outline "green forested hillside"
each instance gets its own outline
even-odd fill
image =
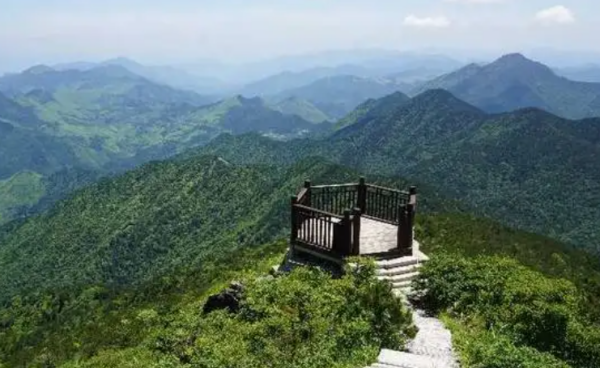
[[[229,260],[239,248],[258,245],[287,236],[289,217],[289,196],[296,192],[306,178],[321,183],[357,181],[359,173],[325,162],[319,158],[308,158],[291,167],[253,166],[238,166],[214,156],[195,156],[169,161],[151,163],[112,179],[106,179],[76,192],[44,214],[0,227],[0,342],[0,351],[11,364],[42,356],[45,350],[53,352],[54,359],[76,358],[75,352],[83,350],[86,354],[110,347],[128,347],[135,343],[139,327],[118,324],[118,320],[149,307],[159,312],[167,307],[153,296],[183,293],[197,295],[189,285],[209,285],[219,269],[235,269],[236,261]],[[425,185],[419,211],[458,210],[458,205],[430,192]],[[409,183],[399,179],[372,177],[369,181],[405,188]],[[215,259],[223,259],[222,263],[211,263]]]
[[[506,112],[523,108],[536,107],[565,118],[576,119],[591,117],[600,117],[600,83],[573,81],[557,75],[547,66],[530,60],[519,54],[510,54],[502,57],[492,63],[482,66],[471,64],[457,71],[441,76],[423,84],[412,91],[413,96],[432,89],[446,89],[462,99],[490,113]]]
[[[170,161],[151,163],[113,179],[106,179],[76,192],[46,214],[0,227],[0,360],[5,366],[62,367],[150,366],[263,367],[268,360],[276,367],[353,367],[371,364],[382,347],[398,348],[414,331],[401,303],[391,297],[391,286],[375,281],[369,271],[335,280],[317,271],[302,270],[285,277],[263,278],[270,266],[282,261],[286,240],[268,244],[271,240],[287,238],[290,194],[295,192],[307,176],[315,183],[349,182],[360,174],[317,158],[304,159],[292,166],[236,166],[218,157],[189,155]],[[452,253],[453,272],[471,272],[471,257],[508,257],[512,277],[524,277],[535,271],[526,282],[512,283],[512,293],[527,296],[543,284],[546,288],[520,300],[520,305],[530,311],[542,291],[554,288],[557,298],[577,298],[579,306],[568,314],[586,328],[575,331],[586,345],[568,345],[572,355],[561,367],[584,367],[578,359],[594,352],[600,312],[597,299],[600,291],[600,268],[588,255],[546,238],[513,230],[493,222],[458,213],[458,205],[421,185],[416,233],[424,251],[434,259],[426,272],[436,283],[439,268],[447,275],[444,253]],[[450,314],[461,355],[485,366],[505,357],[501,349],[512,349],[511,362],[494,366],[505,368],[516,366],[543,368],[545,363],[563,359],[559,350],[548,353],[533,340],[543,328],[534,324],[514,335],[477,323],[478,298],[472,310],[462,310],[463,319]],[[204,316],[201,308],[207,297],[233,280],[242,280],[248,289],[239,313],[214,312]],[[493,269],[498,265],[492,258],[476,267],[477,275],[497,275],[497,284],[509,276]],[[449,290],[459,290],[467,302],[478,296],[477,289],[464,289],[452,278],[445,278]],[[370,177],[368,181],[403,188],[408,184],[399,179]],[[495,334],[502,337],[503,345],[480,345]],[[514,311],[508,310],[498,317],[510,322]],[[496,285],[487,278],[481,288]],[[528,360],[537,359],[538,364],[522,365]]]
[[[519,232],[493,222],[474,218],[470,216],[445,214],[421,218],[417,233],[427,254],[433,255],[432,261],[426,264],[414,286],[420,291],[419,304],[437,314],[442,314],[453,333],[453,341],[465,367],[553,367],[562,368],[575,367],[588,368],[600,365],[600,266],[595,258],[543,237]]]
[[[526,109],[499,115],[489,115],[441,90],[433,90],[416,97],[409,102],[390,100],[391,104],[375,107],[367,113],[375,118],[354,119],[358,122],[340,130],[332,137],[318,141],[298,140],[281,144],[256,137],[221,137],[205,148],[204,152],[219,155],[235,162],[274,162],[287,164],[307,155],[318,155],[369,173],[408,176],[438,188],[440,192],[469,205],[480,214],[494,218],[516,227],[532,230],[598,252],[600,241],[596,226],[600,221],[598,207],[600,190],[598,172],[600,124],[597,119],[569,121],[536,109]]]
[[[222,132],[239,134],[253,131],[279,139],[287,139],[327,130],[331,126],[310,123],[297,114],[282,113],[259,99],[248,99],[238,96],[210,104],[211,100],[191,92],[181,91],[151,82],[119,66],[104,66],[85,70],[73,70],[57,71],[47,67],[36,67],[19,74],[10,75],[0,78],[0,90],[12,97],[0,94],[0,181],[7,180],[15,174],[22,178],[28,171],[47,176],[59,170],[75,168],[98,171],[106,173],[131,168],[141,163],[174,155],[188,148],[203,145]],[[31,202],[13,203],[18,208],[0,205],[0,211],[5,221],[11,218],[10,213],[21,212],[21,206]],[[35,182],[31,182],[31,199],[36,193]],[[0,197],[9,195],[0,191]]]
[[[315,123],[320,123],[334,120],[318,108],[308,101],[294,97],[290,97],[290,98],[271,104],[274,109],[288,115],[296,115],[308,121]]]

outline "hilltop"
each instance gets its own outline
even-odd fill
[[[471,64],[451,73],[443,75],[428,82],[411,91],[411,95],[416,95],[430,89],[444,89],[450,91],[458,97],[490,113],[501,113],[523,108],[533,107],[545,110],[559,116],[572,119],[578,119],[600,116],[600,83],[573,81],[557,75],[547,66],[531,60],[520,54],[509,54],[503,56],[491,63],[484,65]]]

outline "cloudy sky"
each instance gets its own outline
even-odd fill
[[[594,35],[600,34],[600,2],[594,0],[475,0],[185,0],[0,0],[0,47],[4,68],[36,63],[44,63],[86,59],[95,60],[125,55],[147,62],[175,62],[206,58],[237,61],[333,49],[366,48],[412,49],[435,48],[473,50],[498,52],[519,51],[531,48],[548,48],[600,52],[600,44]]]

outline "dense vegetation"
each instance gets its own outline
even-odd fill
[[[355,181],[360,174],[315,157],[298,161],[294,166],[237,166],[215,156],[198,156],[191,152],[170,161],[151,163],[117,177],[104,180],[78,191],[44,214],[0,227],[0,353],[6,366],[32,365],[73,367],[194,365],[207,366],[264,366],[265,358],[274,363],[296,366],[362,366],[374,360],[379,348],[399,346],[413,332],[399,303],[390,299],[389,287],[359,274],[335,281],[318,272],[302,271],[288,277],[256,281],[256,277],[281,260],[286,242],[257,246],[286,236],[289,219],[288,198],[307,177],[318,183]],[[515,351],[519,359],[543,362],[535,367],[561,360],[573,367],[583,367],[577,358],[593,355],[594,324],[600,322],[600,270],[589,256],[542,237],[524,233],[466,215],[431,213],[440,211],[454,213],[461,208],[421,185],[417,234],[426,252],[433,256],[431,280],[448,271],[440,253],[453,253],[451,262],[463,272],[480,274],[485,265],[498,263],[496,271],[490,271],[490,279],[474,279],[483,290],[494,290],[504,279],[517,289],[542,283],[539,293],[550,290],[556,277],[570,282],[555,281],[568,296],[575,289],[578,299],[568,300],[579,308],[570,310],[566,326],[584,326],[583,330],[568,330],[587,338],[585,346],[568,345],[571,353],[568,358],[564,341],[560,351],[547,348],[527,339],[538,330],[535,324],[526,331],[502,331],[505,344],[492,351],[472,341],[490,341],[498,332],[480,321],[477,311],[487,310],[478,304],[476,289],[455,284],[456,294],[475,302],[460,315],[452,315],[458,345],[466,359],[490,364],[508,351]],[[242,312],[233,315],[218,311],[203,317],[199,309],[209,294],[217,291],[232,279],[242,279],[250,286]],[[406,181],[371,176],[368,180],[395,187],[406,187]],[[494,257],[471,266],[471,256],[509,257],[497,263]],[[512,322],[510,313],[501,313],[496,321]],[[452,313],[441,301],[436,310]],[[86,173],[74,176],[85,182]],[[335,326],[333,334],[324,332]]]
[[[235,166],[217,157],[193,156],[164,162],[151,163],[113,179],[106,179],[76,192],[44,214],[0,227],[0,321],[1,351],[9,362],[29,362],[35,357],[42,359],[45,349],[57,355],[56,359],[75,358],[75,352],[93,352],[110,347],[129,347],[142,333],[138,328],[118,325],[121,320],[137,321],[132,315],[135,303],[159,303],[161,293],[195,293],[190,283],[210,283],[199,275],[206,271],[214,275],[236,264],[231,258],[214,263],[210,259],[222,259],[238,249],[265,243],[286,235],[289,221],[289,196],[309,177],[316,183],[356,181],[360,174],[315,158],[302,161],[290,168],[262,166],[245,167]],[[421,211],[457,209],[455,205],[422,187]],[[370,181],[405,188],[409,184],[402,180],[373,177]]]
[[[517,109],[533,107],[539,108],[565,118],[578,119],[600,116],[600,83],[573,81],[557,75],[547,66],[530,60],[519,54],[511,54],[504,56],[492,63],[483,66],[472,64],[453,72],[441,76],[421,85],[412,91],[413,96],[431,89],[444,89],[450,91],[458,97],[490,113],[509,112]]]
[[[320,110],[313,104],[308,101],[295,97],[291,97],[272,104],[272,107],[276,110],[289,115],[296,115],[307,121],[315,123],[322,123],[322,122],[335,120]]]
[[[600,213],[597,209],[600,202],[600,172],[597,164],[600,159],[600,126],[597,119],[569,121],[536,109],[526,109],[499,115],[489,115],[441,90],[435,90],[424,93],[407,102],[401,95],[391,96],[365,105],[366,111],[349,118],[350,125],[336,132],[333,136],[320,140],[295,140],[284,144],[264,139],[255,135],[234,137],[226,136],[216,139],[203,149],[204,153],[216,154],[234,162],[244,163],[267,162],[289,164],[308,155],[318,155],[368,173],[407,176],[436,187],[440,193],[467,204],[480,215],[493,218],[515,227],[530,230],[596,251],[600,248],[597,226],[600,221]]]
[[[421,218],[418,227],[418,236],[426,253],[433,255],[432,260],[424,267],[415,287],[421,291],[420,302],[433,312],[445,314],[454,334],[454,341],[467,367],[594,367],[600,364],[600,266],[593,258],[559,243],[537,235],[518,232],[493,222],[474,218],[470,216],[445,214]]]
[[[59,71],[43,66],[32,68],[20,74],[8,75],[0,78],[0,182],[20,180],[31,176],[30,192],[14,203],[0,200],[0,221],[7,221],[22,212],[22,206],[36,204],[32,199],[40,196],[37,175],[47,177],[58,171],[73,168],[98,171],[105,173],[129,169],[141,163],[174,155],[188,148],[204,144],[223,132],[235,134],[257,132],[279,139],[303,136],[315,132],[328,131],[330,124],[314,124],[325,121],[307,106],[296,104],[283,104],[273,108],[260,99],[248,99],[238,96],[213,103],[213,99],[154,83],[117,65],[108,64],[88,69]],[[0,198],[12,195],[2,188],[11,184],[5,183],[0,186]],[[301,115],[309,116],[311,122],[304,120]]]

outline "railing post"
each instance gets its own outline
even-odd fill
[[[311,207],[312,205],[311,181],[309,180],[305,180],[304,185],[305,190],[306,188],[306,206]]]
[[[360,245],[361,223],[361,208],[354,208],[353,213],[353,219],[352,223],[353,233],[352,250],[350,254],[356,256],[360,255]]]
[[[409,203],[414,205],[416,208],[417,198],[417,190],[416,186],[411,186],[409,189]]]
[[[351,211],[348,209],[344,210],[343,227],[343,239],[342,243],[343,255],[346,256],[350,255],[352,251],[352,224]]]
[[[404,254],[412,256],[413,254],[413,248],[412,248],[414,237],[414,224],[415,206],[413,203],[409,203],[406,207],[406,230],[405,241]]]
[[[297,203],[297,196],[292,196],[291,199],[291,207],[290,205],[291,213],[291,226],[290,245],[293,246],[298,236],[298,210],[295,206]]]
[[[367,190],[366,181],[364,177],[361,177],[357,188],[358,195],[357,203],[358,201],[357,206],[360,210],[361,215],[366,213],[366,200]]]
[[[412,212],[414,209],[413,205],[408,204],[404,205],[401,205],[399,209],[399,221],[397,239],[398,249],[401,255],[406,255],[404,256],[412,255],[412,222],[410,219],[412,216]]]

